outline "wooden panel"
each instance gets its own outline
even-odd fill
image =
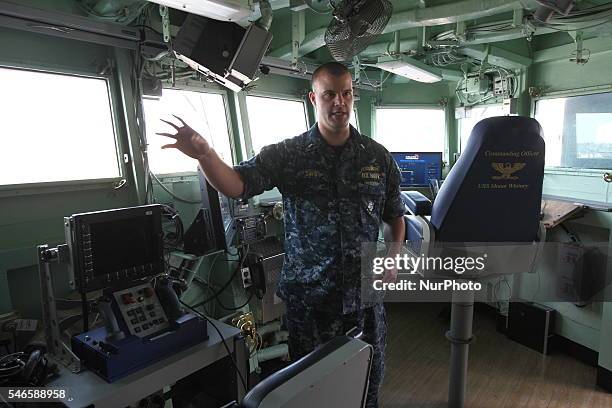
[[[495,407],[518,408],[563,408],[585,407],[612,408],[612,395],[595,387],[596,369],[568,355],[556,354],[546,356],[514,342],[495,330],[495,322],[492,317],[477,313],[474,320],[474,333],[477,339],[470,348],[466,408],[488,408]],[[448,368],[450,346],[444,335],[448,327],[448,319],[439,316],[444,304],[409,304],[387,304],[389,332],[386,363],[386,374],[380,397],[381,408],[447,408]]]

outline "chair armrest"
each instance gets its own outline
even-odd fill
[[[432,205],[431,201],[421,193],[416,191],[408,191],[400,193],[402,200],[406,207],[408,212],[414,215],[418,215],[422,216],[431,215]]]

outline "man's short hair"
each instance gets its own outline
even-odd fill
[[[344,64],[337,62],[329,62],[321,65],[313,72],[311,82],[311,86],[314,90],[314,85],[317,79],[324,73],[326,73],[336,77],[340,77],[346,75],[346,74],[350,75],[350,71]]]

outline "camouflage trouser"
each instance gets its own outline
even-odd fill
[[[314,350],[318,346],[334,338],[345,334],[354,327],[363,332],[361,339],[373,346],[373,356],[368,393],[367,397],[366,408],[378,408],[378,392],[384,376],[384,363],[386,340],[386,325],[384,305],[378,304],[373,307],[344,315],[332,314],[325,310],[303,307],[287,307],[287,326],[289,334],[289,351],[291,359],[295,361]]]

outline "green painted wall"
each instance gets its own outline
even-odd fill
[[[560,60],[537,64],[533,66],[532,71],[531,86],[536,86],[542,88],[546,91],[552,91],[569,90],[602,85],[610,85],[612,81],[608,68],[612,62],[612,53],[600,53],[591,55],[589,62],[583,65],[579,65],[569,61],[570,55],[566,55]]]
[[[63,217],[80,212],[134,205],[138,203],[133,175],[130,167],[126,166],[122,170],[128,182],[122,189],[115,190],[111,183],[82,185],[69,187],[64,185],[47,188],[23,188],[4,192],[0,199],[0,300],[0,313],[6,312],[18,304],[39,304],[38,297],[34,292],[38,286],[37,265],[35,245],[46,243],[54,245],[64,242]],[[0,28],[0,47],[3,51],[0,57],[0,65],[10,66],[94,75],[115,55],[114,50],[101,46],[8,29]],[[122,123],[122,100],[120,78],[116,71],[111,71],[109,81],[118,123]],[[119,126],[117,130],[122,151],[126,151],[128,134],[124,127]],[[37,307],[30,307],[23,313],[36,311]],[[70,120],[68,111],[66,117],[57,119],[63,121]],[[22,137],[27,136],[27,123],[23,135],[14,135]],[[20,156],[28,152],[14,152]],[[65,281],[59,288],[66,288]],[[31,115],[35,120],[35,111]],[[9,285],[13,289],[9,294]]]
[[[529,85],[541,88],[545,93],[563,91],[568,95],[584,92],[591,92],[610,85],[609,67],[612,62],[612,52],[592,54],[588,63],[584,65],[578,65],[569,61],[569,56],[559,52],[557,60],[533,65],[529,70]],[[550,305],[559,311],[560,317],[557,324],[557,332],[573,341],[599,351],[599,365],[612,370],[612,325],[612,309],[609,303],[592,303],[585,308],[578,308],[570,303],[556,303]],[[611,202],[608,193],[608,185],[602,178],[603,171],[590,174],[586,172],[570,174],[558,171],[547,170],[544,182],[544,193],[603,202]],[[578,232],[584,242],[602,242],[610,245],[610,231],[612,227],[612,214],[589,210],[585,217],[568,223],[569,228]],[[567,41],[568,35],[555,35],[550,38],[549,46],[555,46]],[[557,230],[552,230],[548,239],[556,239],[567,242],[567,237]],[[531,282],[523,282],[523,287],[533,286],[535,277],[531,277]],[[544,47],[546,42],[539,38],[536,46]],[[542,268],[551,268],[553,265],[543,265]]]

